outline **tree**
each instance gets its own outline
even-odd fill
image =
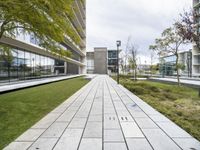
[[[10,69],[12,65],[13,61],[14,58],[10,49],[10,48],[4,45],[0,45],[0,62],[2,59],[5,64],[6,64],[8,72],[8,76],[10,79],[10,74],[11,70]]]
[[[155,73],[155,67],[154,66],[156,65],[153,65],[155,57],[155,53],[152,51],[150,54],[150,58],[151,64],[150,69],[151,75],[151,77],[154,71]]]
[[[173,26],[173,27],[168,28],[164,30],[161,36],[162,37],[155,40],[155,45],[150,45],[149,49],[150,49],[158,53],[158,54],[163,53],[172,54],[176,56],[176,63],[175,63],[177,75],[177,80],[179,87],[180,85],[180,74],[179,72],[180,68],[179,61],[179,57],[178,53],[180,50],[180,46],[183,44],[185,44],[189,41],[187,40],[178,34],[178,30],[175,24],[176,24],[176,22]]]
[[[137,60],[138,48],[136,48],[136,45],[135,47],[132,43],[129,48],[129,65],[132,70],[133,68],[134,74],[134,79],[136,82],[137,78]]]
[[[191,10],[193,11],[187,11],[189,12],[184,11],[181,15],[180,13],[180,20],[175,23],[175,26],[177,30],[177,34],[184,39],[195,43],[197,48],[200,49],[200,32],[198,30],[198,26],[196,25],[198,22],[198,12]]]
[[[119,59],[119,65],[120,67],[122,72],[124,73],[125,69],[125,67],[123,57]]]
[[[77,33],[71,24],[70,20],[73,16],[72,5],[74,0],[58,0],[54,1],[46,0],[5,0],[0,2],[0,39],[4,36],[10,37],[14,37],[18,34],[23,33],[34,34],[37,38],[41,46],[45,48],[55,53],[64,49],[59,44],[65,41],[68,36],[77,44],[79,44],[80,39]]]
[[[150,67],[151,73],[151,77],[153,73],[154,75],[159,69],[159,64],[153,65],[153,63]]]
[[[128,36],[128,37],[125,50],[124,53],[124,69],[126,73],[128,68],[127,66],[128,62],[127,62],[129,58],[129,52],[130,46],[131,36]]]

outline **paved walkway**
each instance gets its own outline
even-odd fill
[[[181,84],[183,84],[195,87],[199,87],[200,89],[200,80],[194,80],[180,79]],[[150,80],[153,80],[165,82],[177,83],[177,79],[175,78],[150,78]]]
[[[81,76],[84,76],[82,75],[70,75],[68,76],[64,76],[52,77],[39,79],[25,80],[16,82],[12,82],[4,84],[5,85],[0,85],[0,93],[4,92],[13,91],[13,90],[25,88],[34,86],[39,85],[40,85],[53,82],[69,79]]]
[[[90,82],[80,90],[46,116],[4,149],[7,150],[22,150],[26,149],[33,150],[81,150],[140,150],[179,150],[183,149],[192,150],[200,150],[200,142],[195,139],[194,138],[161,114],[134,95],[123,87],[116,84],[116,82],[107,76],[97,76]]]

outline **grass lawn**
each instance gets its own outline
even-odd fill
[[[120,83],[143,100],[149,104],[163,114],[169,118],[184,129],[189,133],[199,140],[200,140],[200,99],[198,96],[198,90],[184,86],[179,87],[176,85],[147,81],[133,81],[124,77],[120,79]]]
[[[21,90],[0,95],[0,149],[1,149],[11,142],[26,130],[29,128],[57,106],[64,101],[74,93],[88,82],[88,81],[81,77],[77,78],[57,82],[39,86],[31,88]]]

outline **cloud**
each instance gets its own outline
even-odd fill
[[[140,54],[143,59],[149,52],[148,48],[151,43],[152,44],[155,38],[160,36],[160,33],[166,28],[172,25],[172,24],[178,17],[181,12],[185,9],[190,9],[192,6],[192,1],[190,0],[136,0],[87,0],[87,50],[91,50],[95,47],[107,47],[111,49],[116,48],[115,40],[121,40],[123,45],[121,46],[124,50],[127,40],[128,36],[131,35],[133,43],[139,46]],[[148,60],[148,57],[144,59]],[[144,62],[144,60],[141,61]]]

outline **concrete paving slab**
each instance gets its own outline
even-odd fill
[[[119,121],[118,120],[116,115],[114,114],[106,114],[104,117],[104,129],[120,129]]]
[[[58,118],[60,114],[54,113],[50,113],[42,119],[33,126],[31,127],[34,128],[38,128],[42,129],[42,128],[46,129]]]
[[[139,128],[135,122],[121,122],[121,124],[122,130],[126,138],[137,137],[144,137],[144,136]]]
[[[57,136],[57,138],[61,136],[61,135],[64,131],[67,126],[68,126],[69,122],[56,122],[52,124],[41,136],[42,137],[47,137],[56,138]]]
[[[40,138],[34,143],[33,144],[30,148],[27,149],[30,150],[48,150],[53,149],[53,148],[55,145],[58,139],[59,138]]]
[[[110,107],[104,107],[104,114],[110,114],[115,113],[115,109],[112,107],[114,106]]]
[[[80,145],[79,150],[102,150],[102,138],[82,138]]]
[[[46,130],[42,129],[29,129],[25,132],[14,141],[21,142],[32,142],[36,140],[37,140],[37,138]]]
[[[143,111],[139,111],[129,110],[131,114],[134,118],[144,118],[148,117]]]
[[[90,115],[88,121],[91,122],[102,122],[103,118],[103,116],[101,115]]]
[[[83,137],[92,138],[101,138],[102,136],[102,122],[87,122],[87,124],[85,128],[85,130],[83,136]]]
[[[79,143],[80,142],[83,131],[83,129],[67,129],[62,136],[56,145],[54,149],[57,150],[77,150]]]
[[[155,123],[156,122],[154,122],[149,118],[135,118],[135,119],[137,123],[141,129],[146,129],[159,128]]]
[[[56,120],[58,121],[67,122],[71,121],[71,120],[75,114],[76,112],[77,111],[67,110]]]
[[[127,138],[126,140],[129,150],[153,150],[151,146],[148,141],[144,138]]]
[[[200,150],[200,142],[197,140],[193,138],[173,138],[174,141],[184,150]]]
[[[64,103],[62,104],[53,110],[52,113],[63,113],[70,105],[70,103]]]
[[[119,114],[118,117],[119,121],[122,122],[129,122],[134,121],[131,115],[123,115]]]
[[[108,142],[104,143],[104,150],[127,150],[126,144],[124,142],[122,143],[106,143]]]
[[[27,148],[31,146],[32,142],[13,142],[11,143],[6,147],[2,150],[27,150]]]
[[[168,118],[163,115],[159,114],[160,115],[149,115],[150,118],[155,122],[171,122]]]
[[[179,127],[174,123],[170,121],[171,122],[157,122],[158,126],[163,130],[164,130],[165,133],[171,137],[191,137],[191,135],[189,134],[181,128]]]
[[[68,127],[69,128],[82,128],[82,130],[85,126],[87,118],[73,118],[71,122]]]
[[[123,142],[124,140],[124,138],[121,130],[119,129],[117,130],[104,130],[104,142]]]
[[[158,150],[180,150],[180,146],[179,148],[178,145],[176,145],[174,141],[167,136],[161,129],[144,129],[142,130],[145,135],[146,136],[148,140],[151,144],[153,148],[153,149]]]

